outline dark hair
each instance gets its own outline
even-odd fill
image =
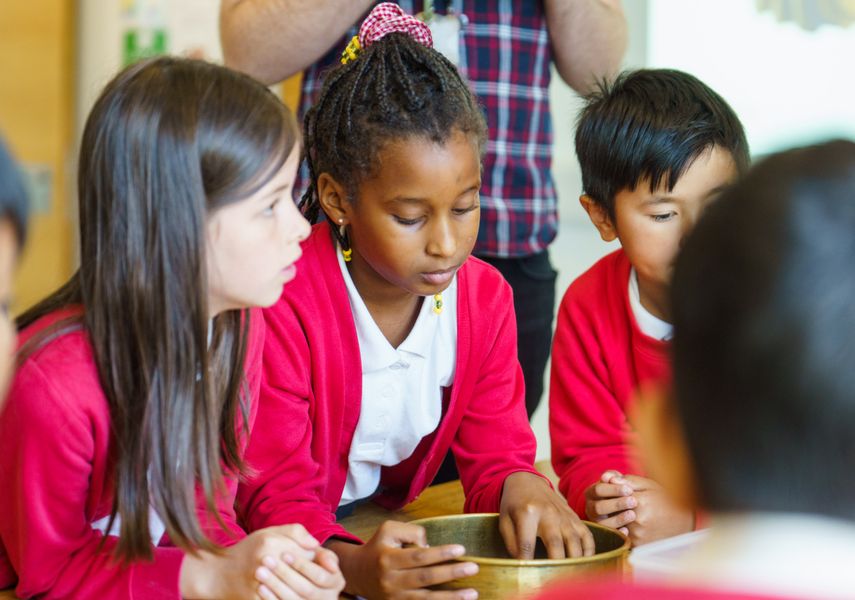
[[[316,223],[320,210],[317,194],[317,178],[326,171],[347,189],[350,199],[354,199],[359,183],[372,174],[377,165],[377,155],[388,142],[419,135],[441,145],[456,131],[476,136],[482,149],[486,138],[486,123],[476,100],[453,64],[438,51],[424,46],[404,33],[391,33],[362,50],[357,59],[333,69],[327,74],[318,100],[307,113],[304,120],[304,139],[310,178],[309,186],[299,205],[309,222]]]
[[[796,511],[855,519],[855,480],[851,477],[855,456],[855,261],[855,142],[837,141],[777,154],[761,162],[705,212],[679,256],[671,289],[675,323],[673,343],[675,396],[699,482],[702,504],[715,511]]]
[[[27,224],[29,211],[28,198],[21,173],[2,139],[0,139],[0,219],[8,219],[12,225],[15,232],[18,249],[22,248],[26,239]]]
[[[575,139],[576,151],[581,168],[584,193],[604,208],[614,221],[614,198],[621,190],[632,190],[646,180],[653,192],[663,184],[670,191],[696,158],[716,146],[729,151],[739,172],[743,172],[749,164],[748,146],[743,128],[737,116],[723,98],[695,77],[681,71],[664,69],[644,69],[622,73],[612,82],[601,82],[596,90],[589,95],[578,119]]]
[[[185,549],[216,549],[204,534],[197,517],[196,486],[202,486],[208,509],[214,513],[215,494],[223,489],[224,467],[233,472],[241,469],[236,426],[239,416],[246,425],[246,402],[243,369],[249,315],[247,311],[227,311],[215,317],[209,349],[205,235],[205,218],[211,211],[254,193],[278,171],[297,141],[296,122],[281,102],[266,87],[246,76],[206,62],[163,57],[133,65],[122,72],[103,90],[88,118],[82,139],[78,179],[80,214],[81,266],[68,283],[18,319],[21,328],[65,305],[83,304],[82,323],[92,344],[101,384],[110,406],[115,489],[111,518],[122,516],[117,555],[126,560],[151,556],[148,522],[149,502],[156,509],[172,542]]]

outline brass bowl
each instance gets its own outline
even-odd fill
[[[536,591],[549,581],[556,578],[601,573],[623,574],[630,545],[629,540],[622,534],[612,529],[593,523],[585,521],[595,540],[596,554],[589,557],[558,559],[547,559],[545,549],[539,539],[534,560],[523,560],[511,558],[508,553],[498,527],[498,513],[442,516],[411,521],[425,528],[428,545],[461,544],[466,548],[466,554],[456,560],[460,562],[473,562],[479,565],[479,574],[436,586],[436,589],[464,589],[473,588],[478,591],[480,600],[500,599],[530,594]]]

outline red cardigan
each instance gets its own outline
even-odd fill
[[[553,345],[550,390],[550,429],[553,466],[559,478],[559,488],[578,515],[585,515],[584,490],[608,469],[615,469],[621,472],[643,475],[633,445],[635,434],[626,414],[639,383],[650,381],[665,382],[670,380],[669,344],[643,334],[634,319],[629,302],[628,288],[631,265],[621,249],[603,258],[571,284],[561,302]]]
[[[304,246],[297,279],[286,287],[278,303],[264,312],[267,329],[264,354],[264,374],[258,416],[246,458],[259,475],[239,485],[238,506],[249,530],[298,521],[322,542],[333,536],[357,540],[336,523],[334,513],[341,498],[348,467],[348,454],[360,412],[362,392],[361,359],[353,317],[327,223],[317,224]],[[536,442],[526,417],[522,373],[517,359],[515,322],[511,289],[496,269],[477,259],[469,258],[458,272],[458,336],[455,381],[444,395],[443,415],[437,431],[423,439],[410,458],[381,472],[381,493],[374,501],[390,509],[412,501],[431,482],[450,446],[454,450],[466,497],[466,512],[498,512],[504,478],[516,471],[536,472],[533,467]]]
[[[11,386],[7,406],[0,420],[0,590],[15,584],[18,597],[126,599],[148,599],[179,598],[179,575],[184,552],[171,544],[165,534],[154,551],[154,561],[135,561],[126,568],[119,567],[110,555],[119,538],[108,536],[102,549],[98,549],[104,535],[90,524],[109,515],[113,502],[110,457],[110,411],[100,383],[88,337],[79,325],[50,339],[28,357],[19,368]],[[238,525],[232,504],[238,482],[230,477],[217,509],[233,535],[220,530],[213,515],[200,507],[200,522],[213,541],[226,545],[245,535]],[[264,329],[261,314],[257,309],[251,312],[246,374],[252,399],[257,397],[260,380]],[[80,310],[64,310],[44,317],[21,333],[19,347],[35,333]],[[250,420],[252,426],[257,402],[251,401]]]

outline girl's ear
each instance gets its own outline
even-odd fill
[[[317,182],[317,188],[320,207],[330,220],[339,226],[348,224],[350,219],[350,214],[351,206],[345,188],[328,173],[321,173]]]

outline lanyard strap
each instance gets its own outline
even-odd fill
[[[434,6],[433,0],[424,0],[423,14],[423,18],[424,22],[429,23],[432,21],[435,15]]]

